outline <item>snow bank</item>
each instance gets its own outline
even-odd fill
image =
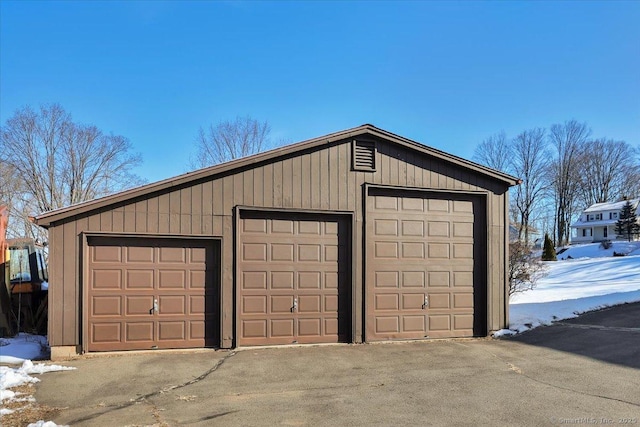
[[[573,245],[565,248],[563,253],[558,255],[558,260],[562,260],[582,258],[591,258],[612,257],[614,252],[618,253],[622,253],[626,255],[638,255],[640,251],[640,242],[613,241],[612,246],[608,249],[603,248],[600,243],[596,243]]]
[[[47,357],[48,344],[45,336],[43,336],[20,333],[15,338],[7,339],[4,338],[0,339],[0,363],[11,364],[21,364],[27,360],[34,360],[43,359]]]

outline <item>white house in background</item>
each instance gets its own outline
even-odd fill
[[[571,225],[572,231],[571,243],[584,243],[599,242],[605,240],[609,240],[624,239],[624,237],[615,235],[615,226],[623,207],[627,201],[623,201],[610,203],[608,202],[594,204],[584,210],[580,217],[575,223]],[[631,199],[630,202],[637,216],[640,218],[640,199]]]

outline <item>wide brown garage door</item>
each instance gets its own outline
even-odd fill
[[[238,345],[263,345],[297,343],[329,343],[349,340],[349,327],[350,303],[348,286],[347,259],[348,226],[346,221],[337,216],[267,214],[246,211],[241,214],[239,229],[237,294],[238,302]]]
[[[477,302],[482,299],[482,269],[484,257],[480,249],[483,215],[480,209],[480,199],[462,196],[425,196],[415,192],[398,195],[372,192],[367,199],[367,218],[366,239],[367,243],[366,272],[366,340],[371,341],[394,339],[412,339],[428,337],[467,337],[480,332],[483,310]]]
[[[87,332],[87,351],[100,351],[179,348],[192,348],[219,345],[218,294],[218,244],[209,241],[147,238],[90,237],[88,241]]]

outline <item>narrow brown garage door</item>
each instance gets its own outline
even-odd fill
[[[366,340],[371,341],[393,339],[412,339],[428,337],[464,337],[474,335],[475,302],[480,296],[478,269],[482,263],[478,247],[479,241],[473,237],[479,230],[474,221],[482,221],[481,214],[477,208],[479,201],[461,196],[454,199],[435,195],[430,198],[411,193],[400,196],[374,193],[367,198],[366,328]]]
[[[298,215],[294,217],[251,212],[243,212],[240,221],[238,256],[238,345],[263,345],[297,343],[329,343],[349,340],[349,300],[347,282],[347,252],[348,232],[346,222],[334,216]]]
[[[89,237],[87,316],[88,351],[100,351],[179,348],[192,348],[218,345],[218,306],[216,246],[210,242],[190,240],[139,238]]]

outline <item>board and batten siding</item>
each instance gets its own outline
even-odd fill
[[[507,307],[505,287],[508,201],[507,184],[489,176],[385,140],[377,140],[376,172],[353,171],[351,167],[351,138],[318,147],[243,167],[196,181],[52,223],[48,229],[51,248],[50,267],[51,286],[49,292],[50,304],[49,339],[51,346],[79,346],[81,342],[82,314],[83,232],[212,237],[222,237],[221,346],[227,348],[233,346],[234,303],[233,299],[234,207],[243,206],[352,212],[354,217],[355,294],[353,304],[356,309],[354,341],[361,342],[363,335],[362,303],[363,293],[363,209],[364,183],[425,189],[477,192],[486,194],[488,227],[487,233],[488,257],[488,331],[505,327]]]

